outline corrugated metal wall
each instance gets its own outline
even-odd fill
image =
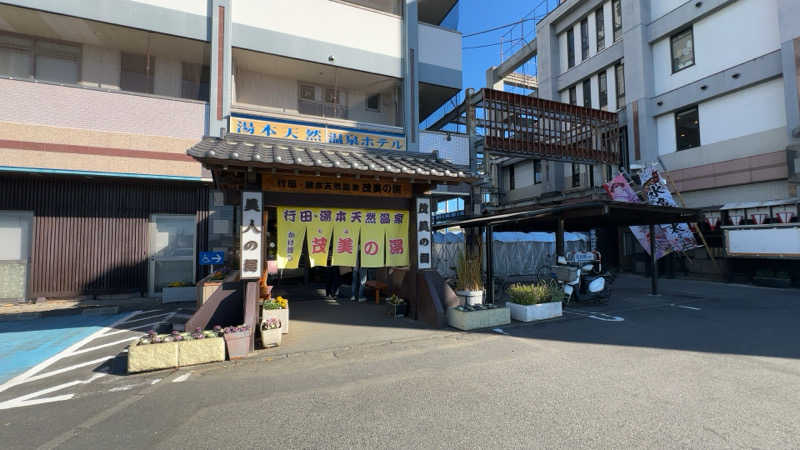
[[[34,225],[30,267],[29,296],[68,296],[86,293],[102,293],[132,291],[147,291],[147,274],[148,221],[152,213],[195,214],[197,219],[198,251],[207,250],[209,187],[195,183],[137,182],[114,180],[97,181],[83,178],[63,178],[57,179],[35,176],[16,177],[3,174],[0,178],[0,210],[34,210]],[[198,278],[204,273],[197,267]]]

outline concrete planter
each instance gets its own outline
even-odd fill
[[[261,339],[263,347],[276,346],[281,346],[282,336],[281,328],[271,329],[265,329],[261,328]]]
[[[246,357],[249,353],[251,334],[251,330],[247,331],[223,334],[229,360],[238,359]]]
[[[169,342],[165,343],[140,345],[133,344],[128,347],[128,373],[132,373],[162,369],[177,367],[179,359],[178,342]]]
[[[164,287],[162,291],[162,303],[187,302],[196,302],[197,288],[194,286],[188,286],[186,287]]]
[[[178,365],[183,366],[222,361],[225,361],[225,346],[224,339],[220,337],[209,337],[211,338],[196,339],[177,342],[178,346]],[[151,344],[155,347],[163,344]]]
[[[456,293],[462,301],[464,305],[474,305],[483,303],[483,290],[476,291],[456,291]]]
[[[475,329],[492,327],[509,324],[511,319],[509,308],[499,308],[476,311],[461,311],[455,308],[450,308],[447,313],[448,325],[454,328],[466,331]]]
[[[262,309],[262,322],[263,322],[271,318],[276,318],[282,323],[281,332],[286,335],[289,331],[289,309],[287,308],[285,309]]]
[[[528,322],[553,318],[562,316],[562,302],[552,302],[529,305],[523,305],[511,302],[506,302],[506,307],[510,309],[511,318],[517,321]]]

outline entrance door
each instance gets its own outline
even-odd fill
[[[31,228],[33,213],[22,211],[0,211],[0,255],[0,299],[22,300],[27,298],[27,286],[31,241]]]
[[[151,296],[161,293],[162,289],[171,283],[178,282],[195,283],[196,227],[196,220],[194,215],[176,215],[160,214],[152,216],[149,226],[149,292]]]

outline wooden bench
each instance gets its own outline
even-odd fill
[[[378,304],[380,303],[380,294],[381,290],[387,290],[389,286],[386,283],[375,280],[370,280],[365,282],[365,286],[375,289],[375,303]]]

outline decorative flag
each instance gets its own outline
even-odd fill
[[[783,211],[779,212],[775,212],[778,217],[781,223],[789,223],[792,219],[794,217],[794,213],[790,211]]]
[[[307,223],[307,250],[309,257],[311,267],[323,266],[327,266],[330,244],[331,234],[333,226],[333,211],[329,208],[311,208],[313,216],[311,221]]]
[[[659,206],[678,207],[667,187],[664,179],[654,167],[648,167],[642,170],[641,178],[643,181],[643,191],[647,196],[647,200],[648,204]],[[673,250],[680,251],[686,251],[699,247],[692,232],[686,223],[679,223],[675,224],[662,224],[661,227],[664,230]]]
[[[718,224],[720,219],[718,216],[714,215],[706,215],[705,218],[706,223],[707,223],[712,231],[716,228]]]
[[[361,222],[353,220],[357,217],[351,214],[353,210],[335,209],[333,215],[334,220],[333,224],[332,261],[332,265],[337,266],[347,266],[354,267],[356,263],[357,252],[359,248],[359,238],[361,227]],[[361,214],[357,216],[360,218]]]
[[[757,224],[760,225],[764,223],[767,216],[767,214],[759,213],[761,214],[751,214],[751,220]]]
[[[640,200],[626,178],[621,174],[617,174],[610,182],[603,184],[604,189],[608,192],[613,201],[617,201],[633,203],[640,203]],[[659,259],[670,252],[672,248],[666,236],[666,234],[659,224],[655,227],[656,237],[656,258]],[[643,226],[629,226],[631,232],[644,249],[646,253],[650,254],[650,244],[649,227]]]
[[[361,228],[361,243],[360,247],[361,255],[361,266],[369,268],[385,267],[384,252],[384,246],[386,226],[379,223],[380,211],[370,210],[363,210],[363,220]]]
[[[405,266],[409,266],[408,231],[410,218],[408,211],[382,211],[378,221],[382,224],[388,223],[386,230],[386,265],[392,267]]]
[[[742,222],[743,216],[739,215],[729,215],[731,222],[734,226],[738,226]]]
[[[292,207],[277,207],[277,264],[279,269],[293,269],[298,267],[299,260],[301,255],[302,247],[306,231],[306,222],[301,222],[298,208]]]

